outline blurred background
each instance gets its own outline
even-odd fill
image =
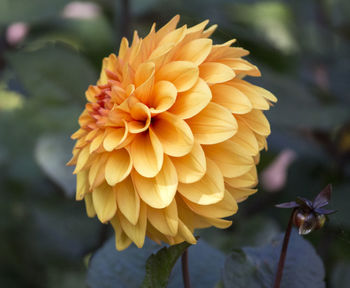
[[[68,137],[78,128],[77,119],[85,104],[84,92],[88,85],[96,82],[103,57],[117,51],[122,34],[130,37],[132,30],[137,29],[141,37],[145,36],[154,21],[160,27],[176,14],[182,15],[181,23],[192,25],[207,19],[220,25],[213,38],[217,44],[236,37],[239,45],[251,51],[248,59],[261,69],[262,79],[248,79],[273,92],[279,100],[275,107],[267,113],[272,127],[268,152],[263,152],[259,166],[260,180],[258,193],[240,205],[239,213],[234,216],[234,225],[227,230],[208,229],[199,234],[214,247],[227,252],[237,247],[262,245],[284,229],[288,221],[289,211],[274,208],[274,204],[294,200],[297,195],[312,198],[328,183],[333,183],[334,191],[331,206],[338,211],[323,229],[305,237],[312,242],[325,264],[327,287],[350,287],[350,30],[350,0],[252,1],[216,0],[101,0],[80,2],[65,0],[0,0],[0,287],[73,288],[86,287],[85,280],[88,255],[100,247],[112,233],[110,228],[86,217],[83,203],[74,201],[75,180],[65,163],[69,160],[73,143]]]

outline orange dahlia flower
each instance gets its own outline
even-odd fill
[[[67,164],[76,165],[77,185],[76,200],[85,200],[88,217],[97,216],[102,223],[112,222],[116,236],[116,249],[125,249],[133,242],[139,247],[143,246],[146,235],[155,241],[173,244],[185,241],[195,244],[194,229],[212,226],[225,229],[231,225],[231,221],[222,219],[237,213],[237,203],[254,193],[257,182],[256,164],[259,158],[259,151],[266,146],[266,138],[270,133],[269,123],[261,110],[267,110],[276,99],[271,93],[242,79],[245,75],[261,76],[257,67],[242,59],[249,52],[239,47],[231,47],[235,40],[216,46],[209,37],[214,32],[216,24],[205,30],[208,20],[189,28],[185,25],[176,29],[180,16],[176,16],[167,24],[156,32],[154,24],[148,35],[142,40],[135,31],[130,47],[126,38],[122,39],[118,55],[112,54],[103,60],[101,75],[96,85],[90,86],[86,92],[87,104],[79,119],[80,129],[71,136],[76,140],[72,160]]]

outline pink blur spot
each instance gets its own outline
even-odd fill
[[[6,33],[6,37],[7,43],[8,43],[13,46],[21,42],[26,36],[28,34],[29,28],[27,24],[22,22],[17,22],[12,24],[7,28]]]

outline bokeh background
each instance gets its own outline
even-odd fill
[[[75,179],[65,164],[69,159],[73,143],[68,137],[78,128],[77,119],[85,104],[84,91],[90,83],[96,82],[99,72],[102,58],[117,50],[122,35],[130,36],[135,28],[144,37],[154,21],[161,26],[176,14],[182,15],[181,23],[192,25],[207,19],[220,25],[213,38],[218,43],[237,37],[238,45],[252,51],[248,58],[261,69],[263,78],[250,80],[273,92],[280,100],[268,113],[272,128],[268,151],[262,153],[259,169],[260,177],[259,192],[241,205],[232,227],[224,231],[209,229],[200,233],[201,237],[225,253],[237,247],[263,245],[284,229],[288,221],[289,211],[274,208],[275,204],[292,200],[299,196],[312,198],[328,183],[333,183],[334,190],[331,208],[339,210],[322,229],[304,237],[312,242],[325,264],[327,287],[339,288],[350,287],[350,42],[350,0],[303,0],[295,1],[271,0],[267,1],[211,0],[102,0],[78,2],[66,0],[0,0],[0,287],[71,288],[86,287],[85,279],[88,257],[112,235],[110,228],[86,217],[83,203],[74,202]]]

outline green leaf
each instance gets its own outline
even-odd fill
[[[90,288],[139,288],[145,278],[146,262],[149,256],[158,251],[160,246],[147,238],[144,246],[141,250],[134,245],[121,252],[116,251],[114,236],[100,249],[94,254],[90,262],[87,277],[87,283]],[[211,247],[201,239],[196,245],[192,245],[189,249],[189,268],[191,283],[193,288],[213,288],[220,279],[225,257],[221,252]],[[181,267],[181,261],[177,261],[170,276],[169,281],[168,288],[177,288],[183,286]]]
[[[35,150],[35,157],[37,162],[42,169],[47,175],[51,179],[59,186],[60,186],[68,197],[73,197],[75,190],[75,178],[72,173],[73,171],[73,167],[66,167],[65,163],[66,164],[70,157],[73,146],[73,141],[70,140],[67,134],[49,134],[39,137]]]
[[[268,288],[273,286],[276,271],[284,235],[283,233],[267,245],[259,247],[248,247],[235,250],[226,260],[223,276],[224,287],[245,288]],[[293,230],[289,244],[282,280],[281,288],[292,288],[299,287],[318,288],[325,287],[324,276],[325,278],[325,272],[323,264],[312,245],[302,237],[297,234],[296,230]]]
[[[41,105],[46,104],[62,104],[83,103],[85,98],[84,93],[89,84],[95,83],[97,79],[97,73],[86,59],[76,52],[71,49],[59,45],[55,46],[52,45],[35,51],[27,52],[17,52],[9,53],[5,56],[18,76],[26,91],[30,96],[41,101]]]
[[[168,282],[170,274],[177,260],[190,245],[189,243],[185,242],[169,247],[164,247],[155,254],[153,254],[147,259],[146,266],[146,274],[145,278],[141,287],[146,288],[162,288],[167,287]]]

